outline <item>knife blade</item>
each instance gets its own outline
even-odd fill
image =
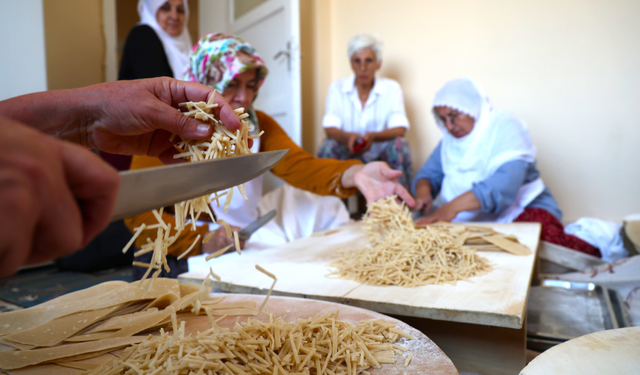
[[[151,168],[120,172],[121,183],[112,219],[114,221],[186,200],[209,194],[235,186],[256,178],[271,168],[285,156],[288,149],[191,163],[183,163]]]
[[[277,213],[275,208],[264,215],[260,217],[254,221],[238,232],[238,236],[239,240],[248,240],[252,234],[263,226],[276,216]]]

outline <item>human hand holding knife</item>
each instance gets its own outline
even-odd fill
[[[244,247],[245,241],[249,239],[253,233],[259,229],[275,217],[277,213],[275,209],[270,211],[245,227],[246,228],[240,230],[240,228],[232,226],[231,231],[237,231],[241,248]],[[202,243],[202,253],[213,253],[221,249],[234,243],[233,237],[228,237],[223,226],[214,231],[216,232],[207,243]],[[236,251],[235,247],[231,246],[228,251],[229,252]]]

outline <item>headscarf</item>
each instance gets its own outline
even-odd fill
[[[471,78],[460,78],[448,82],[439,90],[434,99],[433,108],[436,121],[443,132],[441,155],[444,177],[441,193],[442,198],[445,203],[470,190],[473,184],[484,180],[489,177],[502,165],[508,162],[518,160],[529,162],[535,161],[536,150],[531,141],[526,124],[505,111],[493,110],[487,97],[476,83]],[[443,122],[435,112],[436,106],[446,106],[467,114],[475,119],[474,127],[468,135],[460,138],[456,138],[448,132]]]
[[[164,31],[157,21],[156,15],[158,10],[167,0],[139,0],[138,5],[138,13],[141,20],[137,25],[146,25],[152,28],[156,33],[161,41],[164,48],[167,59],[173,72],[174,78],[181,79],[188,61],[188,56],[192,43],[187,27],[189,16],[188,0],[183,0],[185,11],[185,20],[182,32],[179,36],[175,37],[170,35]]]
[[[210,33],[201,37],[193,48],[189,57],[189,64],[185,72],[183,80],[198,82],[209,86],[222,93],[236,76],[250,69],[257,69],[260,79],[258,87],[263,83],[268,71],[264,62],[252,46],[239,37],[224,33]],[[257,118],[252,108],[245,108],[250,117],[248,119],[258,128]]]
[[[268,71],[263,61],[252,46],[243,40],[232,35],[221,33],[210,33],[201,37],[190,53],[189,63],[183,79],[200,83],[207,85],[221,93],[226,89],[231,81],[238,75],[248,70],[256,68],[259,72],[261,78],[258,84],[260,88]],[[258,203],[262,196],[262,175],[246,183],[245,188],[246,202],[241,195],[233,195],[228,213],[216,212],[217,217],[232,225],[244,227],[258,218]],[[253,108],[244,108],[249,115],[247,119],[253,125],[249,131],[250,135],[259,133],[259,124]],[[251,151],[257,152],[260,148],[260,138],[256,138]]]

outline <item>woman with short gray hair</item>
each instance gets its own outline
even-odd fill
[[[323,124],[327,135],[318,152],[318,157],[342,160],[357,159],[364,162],[377,161],[384,161],[393,169],[403,171],[403,176],[397,180],[408,189],[412,179],[412,168],[409,148],[404,136],[409,126],[405,111],[402,90],[397,81],[387,78],[376,77],[376,72],[380,69],[382,61],[382,42],[374,36],[367,34],[353,36],[348,45],[348,54],[354,75],[333,82],[329,90]]]
[[[351,39],[348,46],[348,56],[350,60],[353,58],[354,54],[363,50],[368,49],[372,51],[376,58],[376,62],[380,64],[382,60],[382,52],[383,44],[381,40],[372,35],[366,34],[358,34]]]

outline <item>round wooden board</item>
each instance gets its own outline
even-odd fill
[[[379,369],[369,369],[370,375],[406,375],[419,374],[442,375],[455,375],[459,374],[452,362],[433,341],[416,329],[399,320],[365,309],[329,302],[289,297],[283,297],[271,296],[265,309],[276,316],[283,316],[288,322],[293,322],[300,318],[308,318],[316,315],[339,310],[339,319],[355,324],[363,320],[382,319],[394,321],[399,329],[413,336],[414,340],[401,339],[398,343],[409,349],[404,355],[396,355],[397,362],[393,364],[385,364]],[[12,375],[80,375],[83,371],[52,364],[28,367],[20,370],[14,370],[6,373]],[[180,315],[180,320],[186,321],[186,334],[202,332],[212,327],[207,315]],[[265,296],[261,295],[230,294],[211,294],[212,297],[226,297],[222,303],[227,304],[238,302],[254,301],[258,308],[264,300]],[[256,317],[246,316],[229,316],[218,322],[221,327],[232,328],[236,321],[243,322],[250,318],[266,319],[265,314]],[[123,348],[95,360],[111,360],[122,353]],[[404,367],[404,360],[410,352],[415,353],[408,367]]]
[[[452,362],[437,345],[421,332],[403,322],[385,315],[365,309],[329,302],[289,297],[283,297],[271,296],[265,309],[276,316],[283,316],[288,322],[293,322],[300,318],[308,318],[318,314],[339,310],[339,319],[355,324],[363,320],[380,319],[390,320],[396,322],[398,328],[413,336],[416,340],[407,340],[403,339],[398,343],[410,349],[402,356],[398,355],[396,364],[385,364],[382,368],[367,370],[373,375],[395,375],[428,374],[457,375],[458,372]],[[211,327],[208,317],[204,316],[185,316],[187,332],[205,331]],[[243,301],[255,301],[258,308],[266,297],[259,295],[231,294],[211,294],[215,297],[225,296],[224,304]],[[228,317],[217,323],[224,327],[231,327],[235,324],[237,317]],[[414,355],[408,367],[404,367],[404,357],[413,351]],[[239,318],[239,322],[245,321],[251,317],[244,316]],[[266,319],[265,315],[261,314],[257,319]]]
[[[572,374],[589,375],[612,374],[630,374],[637,373],[640,368],[640,327],[630,327],[593,333],[576,338],[555,346],[539,355],[522,370],[520,375],[535,375]]]

